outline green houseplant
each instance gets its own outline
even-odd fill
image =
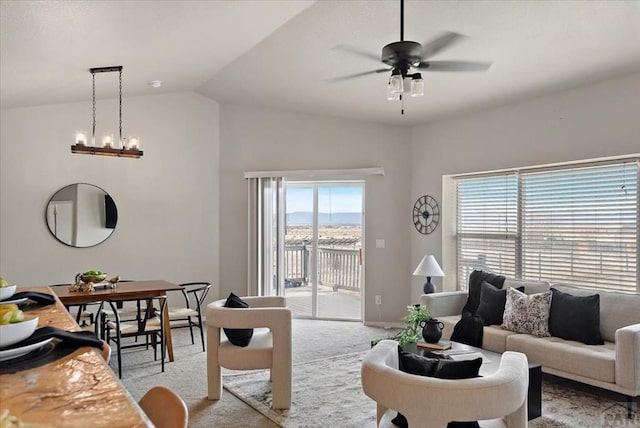
[[[422,335],[420,323],[425,320],[429,320],[431,317],[427,307],[419,304],[407,306],[407,315],[403,318],[404,328],[391,339],[398,341],[399,345],[404,349],[408,347],[415,346]]]

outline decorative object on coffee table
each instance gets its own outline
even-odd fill
[[[413,273],[414,276],[426,276],[426,282],[424,285],[423,290],[424,294],[428,294],[436,292],[435,286],[431,282],[431,277],[444,277],[445,275],[433,255],[425,255]]]
[[[420,327],[422,327],[422,336],[425,342],[430,343],[438,343],[442,336],[442,329],[444,328],[444,324],[436,319],[428,319],[420,322]]]
[[[418,347],[427,349],[436,350],[444,350],[451,349],[452,344],[451,341],[447,340],[439,340],[439,341],[432,343],[427,342],[423,341],[418,341],[417,344]]]
[[[409,305],[407,307],[408,314],[403,319],[405,325],[402,330],[389,339],[396,340],[403,349],[409,350],[417,350],[416,345],[421,336],[421,322],[430,319],[430,314],[427,307],[419,304]],[[376,345],[372,342],[372,346]]]

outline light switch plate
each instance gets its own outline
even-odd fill
[[[385,248],[385,240],[383,239],[376,239],[376,248]]]

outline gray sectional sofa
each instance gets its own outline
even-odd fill
[[[512,332],[495,325],[484,327],[482,348],[496,352],[517,351],[526,354],[529,360],[541,364],[543,372],[624,394],[628,397],[628,405],[631,410],[631,397],[640,396],[640,295],[603,291],[599,291],[600,299],[600,330],[605,345],[587,345],[580,342],[553,337],[540,337]],[[421,295],[421,301],[430,311],[432,317],[444,323],[443,337],[447,338],[451,336],[455,324],[460,320],[462,309],[467,299],[467,291],[457,291]],[[506,279],[503,288],[524,286],[526,295],[542,292],[550,289],[550,284],[542,281],[529,281]],[[595,291],[564,284],[553,284],[551,287],[569,294],[581,296],[594,294]]]

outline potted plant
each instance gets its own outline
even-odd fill
[[[396,340],[402,348],[406,350],[417,352],[417,342],[422,336],[422,328],[419,326],[422,321],[431,319],[428,308],[419,304],[407,305],[407,315],[403,316],[404,328],[395,335],[387,339]],[[371,347],[375,346],[381,339],[371,341]]]
[[[407,315],[402,319],[405,325],[403,329],[391,339],[396,340],[403,349],[417,351],[417,342],[422,336],[422,330],[420,323],[431,318],[427,307],[419,304],[407,305]]]

